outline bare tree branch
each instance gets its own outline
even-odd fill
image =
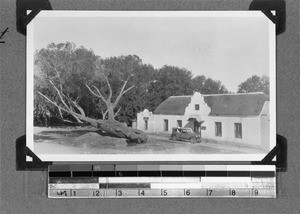
[[[70,110],[62,107],[54,101],[53,101],[45,95],[40,92],[37,92],[49,102],[61,110],[65,111],[69,113],[71,113],[77,115],[77,113],[73,112]]]
[[[97,87],[93,85],[93,86],[96,90],[101,99],[106,103],[107,101],[100,91]]]
[[[96,94],[86,83],[86,86],[92,94],[99,98],[106,104],[107,108],[106,112],[105,113],[101,110],[102,111],[103,119],[105,119],[107,115],[108,113],[109,115],[109,119],[114,119],[115,116],[119,113],[120,109],[115,113],[113,113],[113,111],[117,106],[118,103],[122,96],[134,87],[135,87],[134,85],[130,87],[125,90],[127,83],[129,78],[125,81],[117,97],[113,103],[111,102],[112,92],[111,86],[107,77],[103,74],[101,74],[104,78],[108,86],[110,91],[108,100],[107,98],[106,100],[105,98],[97,87],[93,85],[94,89],[98,92]],[[112,117],[114,118],[111,118]]]
[[[49,81],[57,92],[57,93],[59,96],[61,101],[65,107],[69,110],[70,110],[69,106],[66,104],[61,93],[57,88],[54,83],[50,80]]]
[[[69,97],[63,94],[69,102],[70,104],[70,106],[74,106],[81,114],[81,115],[86,116],[85,112],[81,106],[79,106],[78,101],[79,103],[80,97],[79,95],[75,100],[74,102],[70,97]]]
[[[123,107],[120,107],[115,114],[115,117],[119,115],[119,113],[122,108]]]
[[[104,112],[101,108],[102,116],[103,120],[105,120],[108,112],[108,110],[107,110]]]
[[[97,123],[103,124],[103,120],[98,120],[87,117],[82,115],[75,112],[62,107],[60,105],[53,101],[45,95],[40,92],[37,92],[49,102],[55,106],[59,109],[60,109],[72,115],[72,116],[76,116],[80,119],[87,122],[91,123],[94,127],[97,127]]]
[[[81,114],[81,115],[86,116],[86,115],[82,107],[79,106],[77,102],[73,101],[72,102],[77,109]]]
[[[125,90],[122,94],[123,95],[130,90],[135,87],[134,85]]]
[[[97,87],[93,86],[95,88],[98,93],[97,95],[87,84],[85,84],[86,86],[92,94],[99,98],[106,104],[107,104],[107,101],[101,93]]]
[[[60,91],[62,92],[63,91],[62,86],[61,79],[58,71],[57,68],[51,65],[50,62],[46,61],[47,64],[53,69],[54,69],[55,73],[56,71],[56,76],[59,80],[60,86]]]
[[[114,109],[117,105],[119,101],[123,95],[134,87],[135,87],[134,85],[130,87],[124,91],[125,88],[128,81],[129,80],[125,81],[122,87],[120,92],[119,93],[119,94],[116,99],[114,103],[113,104]]]
[[[61,109],[58,109],[59,113],[61,118],[64,119]]]
[[[112,97],[112,90],[111,86],[107,77],[104,73],[101,73],[101,74],[104,78],[109,88],[109,95],[108,100],[110,101]]]
[[[81,107],[75,102],[70,98],[58,90],[58,89],[55,85],[50,79],[49,81],[55,89],[57,91],[57,95],[58,94],[61,101],[66,108],[68,110],[74,112],[74,109],[72,105],[73,104],[82,115],[85,116],[85,113]],[[82,123],[82,122],[77,116],[73,115],[72,116],[78,121],[76,122]],[[65,102],[63,97],[66,97],[70,104],[69,103],[69,107]],[[61,117],[62,115],[60,111]],[[64,119],[63,116],[62,118]]]

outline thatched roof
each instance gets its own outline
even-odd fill
[[[240,94],[228,94],[208,95],[204,95],[204,100],[211,109],[210,116],[257,116],[261,113],[264,103],[269,100],[269,96],[265,94],[261,93],[244,93]],[[172,115],[184,115],[185,109],[191,101],[191,96],[171,96],[157,107],[153,114]]]
[[[155,109],[154,114],[171,115],[184,115],[185,111],[185,109],[191,101],[191,96],[172,96],[163,102]]]
[[[244,93],[240,94],[236,94],[218,95],[210,95],[204,96],[204,100],[208,105],[211,109],[210,116],[257,116],[261,113],[264,103],[269,100],[269,96],[265,94],[261,93]]]

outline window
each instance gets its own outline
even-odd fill
[[[235,138],[242,138],[242,124],[240,123],[234,123],[234,132]]]
[[[221,137],[222,135],[222,123],[220,122],[215,122],[215,136],[217,136]]]
[[[195,104],[195,110],[199,110],[200,106],[199,108],[199,104]]]
[[[168,131],[168,120],[166,118],[164,121],[164,131]]]
[[[177,120],[177,127],[182,127],[182,120]]]

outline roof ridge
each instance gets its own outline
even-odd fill
[[[171,96],[168,98],[175,97],[192,97],[194,95],[179,95],[175,96]]]
[[[261,94],[268,95],[263,92],[250,92],[248,93],[238,93],[230,94],[232,93],[224,94],[202,94],[200,95],[207,96],[217,96],[230,95],[234,96],[241,95],[248,95]]]

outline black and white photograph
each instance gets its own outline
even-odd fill
[[[26,138],[27,145],[42,161],[242,161],[262,160],[276,145],[275,24],[260,11],[53,11],[42,11],[27,25],[27,39]]]

